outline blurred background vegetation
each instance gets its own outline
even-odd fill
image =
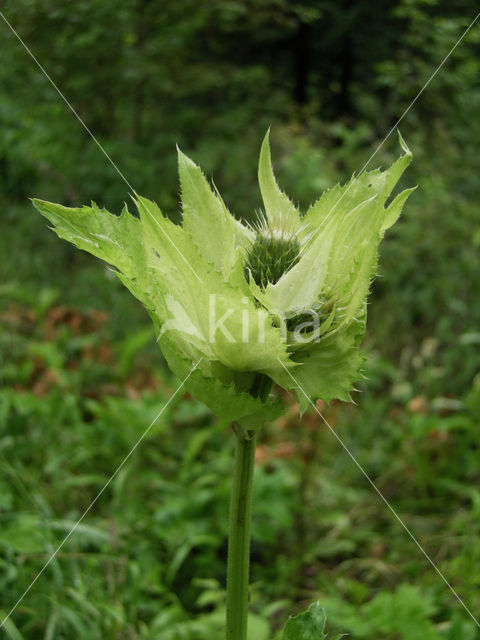
[[[473,0],[332,1],[242,0],[91,1],[5,0],[2,11],[136,190],[155,200],[174,219],[179,220],[175,143],[212,175],[232,212],[251,220],[261,206],[255,167],[261,139],[271,123],[275,170],[282,185],[304,208],[325,188],[358,172],[475,16],[479,4]],[[0,609],[8,611],[174,390],[177,384],[156,351],[148,316],[105,267],[56,238],[28,202],[31,195],[76,206],[93,200],[119,212],[129,189],[2,20],[0,126]],[[325,415],[473,612],[480,615],[480,462],[478,428],[480,405],[480,28],[475,25],[399,126],[415,157],[402,186],[419,185],[400,220],[382,244],[379,276],[372,291],[366,349],[369,364],[355,404],[326,407]],[[0,631],[9,639],[61,639],[221,640],[228,503],[233,442],[228,428],[187,395],[180,393]],[[346,631],[353,640],[475,640],[479,630],[317,417],[306,414],[301,420],[292,399],[286,417],[261,431],[257,459],[252,558],[251,640],[275,639],[287,615],[318,599],[327,607],[330,631]],[[388,164],[400,152],[393,133],[368,168]]]

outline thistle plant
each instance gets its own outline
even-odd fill
[[[196,398],[208,405],[216,415],[231,422],[237,440],[231,504],[227,580],[227,640],[245,640],[247,632],[248,575],[252,486],[256,431],[266,422],[277,418],[283,411],[281,402],[271,393],[273,384],[295,392],[302,412],[317,399],[349,401],[354,382],[359,379],[363,358],[358,350],[365,331],[367,294],[376,272],[378,246],[386,230],[396,221],[412,189],[402,191],[392,199],[392,191],[411,159],[411,153],[400,136],[403,153],[389,169],[362,173],[343,186],[338,185],[322,194],[303,215],[277,184],[272,168],[268,132],[261,149],[258,175],[264,210],[255,224],[243,224],[230,213],[216,188],[210,186],[200,168],[179,150],[179,168],[183,220],[180,226],[170,221],[154,203],[134,193],[132,198],[139,215],[131,215],[126,205],[118,217],[92,203],[89,207],[73,208],[34,199],[35,207],[49,220],[58,235],[107,262],[126,287],[144,304],[154,323],[156,339],[169,366]],[[289,620],[284,638],[322,637],[323,626],[313,612],[299,621]]]

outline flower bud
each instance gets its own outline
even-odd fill
[[[264,228],[257,230],[256,236],[248,250],[245,262],[244,271],[247,282],[251,276],[256,284],[264,290],[269,283],[274,284],[300,260],[300,244],[295,234],[291,234],[275,229]]]

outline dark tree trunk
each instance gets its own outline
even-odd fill
[[[353,75],[353,51],[352,40],[348,32],[342,37],[342,45],[340,59],[340,90],[338,98],[338,115],[352,115],[351,90],[351,86]]]
[[[339,48],[337,61],[338,67],[338,78],[340,87],[336,101],[337,105],[337,116],[352,116],[354,109],[351,96],[351,90],[353,78],[355,47],[354,48],[355,29],[358,28],[359,14],[358,8],[353,0],[343,0],[342,5],[342,12],[343,16],[342,29],[338,43]]]
[[[310,42],[311,32],[310,25],[300,20],[295,34],[293,43],[294,55],[294,99],[297,104],[302,105],[306,104],[308,100],[308,82],[310,67]]]

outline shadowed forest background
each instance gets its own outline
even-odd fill
[[[273,162],[280,185],[303,209],[328,187],[360,170],[476,15],[479,5],[472,0],[326,1],[94,1],[6,0],[1,10],[136,191],[156,201],[164,212],[179,222],[176,143],[214,179],[232,213],[252,221],[261,207],[256,172],[260,142],[270,124]],[[149,317],[106,266],[59,240],[29,203],[32,196],[74,206],[94,201],[118,213],[131,191],[6,25],[0,19],[0,610],[4,617],[178,385],[157,350]],[[325,407],[325,415],[474,614],[480,616],[480,458],[478,417],[480,405],[480,24],[474,26],[398,126],[415,156],[401,186],[419,185],[401,218],[382,243],[379,272],[370,297],[365,375],[352,404]],[[229,428],[186,394],[178,396],[0,631],[11,639],[219,640],[222,636],[227,522],[233,442]],[[275,640],[287,616],[317,599],[326,607],[331,633],[344,631],[353,640],[479,640],[480,631],[315,413],[300,416],[292,397],[288,415],[260,432],[257,458],[252,551],[251,640]],[[367,167],[387,166],[400,152],[394,131]]]

